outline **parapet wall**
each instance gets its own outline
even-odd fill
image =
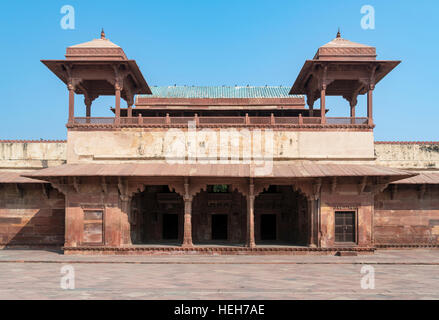
[[[197,131],[192,131],[184,129],[169,129],[155,128],[148,130],[137,128],[126,128],[121,130],[101,131],[79,131],[69,130],[68,135],[68,146],[67,159],[68,163],[88,163],[92,162],[103,163],[162,161],[185,159],[195,156],[199,159],[210,161],[216,161],[223,157],[230,158],[251,159],[262,158],[277,161],[311,160],[322,161],[369,161],[371,164],[374,160],[374,150],[373,131],[305,131],[231,128],[227,129],[208,128]]]
[[[158,150],[163,150],[163,133],[155,132],[133,134],[130,139],[131,133],[124,132],[116,134],[112,133],[108,137],[90,138],[89,134],[74,134],[70,150],[73,162],[78,162],[81,158],[113,156],[113,160],[131,160],[163,158],[162,154]],[[60,165],[67,162],[67,142],[63,140],[49,141],[20,141],[0,140],[0,170],[31,170]],[[375,142],[374,147],[376,160],[374,164],[389,167],[407,169],[430,170],[439,170],[439,142]],[[321,160],[325,154],[330,157],[335,155],[334,152],[346,148],[345,160],[361,156],[356,149],[353,157],[348,155],[352,149],[352,145],[347,146],[346,140],[342,141],[342,134],[324,138],[324,132],[316,135],[305,133],[295,133],[290,136],[276,132],[275,137],[275,160],[281,158],[304,158],[309,157],[310,160]],[[367,143],[370,137],[363,138]],[[101,138],[107,138],[106,144]],[[92,150],[93,145],[97,150]],[[334,145],[334,139],[338,143]]]
[[[375,147],[376,165],[405,169],[434,170],[439,170],[439,142],[375,142]]]
[[[0,140],[0,170],[25,170],[40,169],[48,167],[60,165],[66,163],[66,141],[61,140],[51,141],[20,141]]]

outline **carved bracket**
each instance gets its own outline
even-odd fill
[[[382,192],[388,187],[389,183],[389,182],[385,183],[380,183],[372,186],[372,194],[375,195],[376,195]]]
[[[50,191],[51,187],[50,184],[43,184],[41,185],[42,189],[43,196],[47,201],[50,197]]]
[[[75,191],[78,193],[80,192],[80,181],[78,177],[73,177],[72,180],[72,185]]]
[[[108,186],[106,182],[106,178],[104,177],[102,177],[101,182],[101,189],[103,194],[106,195],[108,192]]]
[[[398,190],[398,185],[394,184],[392,186],[391,184],[390,192],[390,196],[392,200],[395,198]]]
[[[319,177],[313,185],[313,190],[312,197],[314,200],[318,200],[320,197],[321,190],[322,184],[322,179],[320,178]]]
[[[119,194],[121,201],[128,201],[131,199],[131,195],[129,192],[127,179],[120,177],[118,177],[118,185],[117,183]]]
[[[367,177],[363,177],[360,183],[359,182],[358,194],[361,195],[364,191],[367,185]]]
[[[337,177],[333,177],[331,183],[331,194],[334,194],[336,192],[337,184]]]
[[[418,192],[419,198],[420,200],[424,199],[425,194],[427,190],[427,188],[426,184],[422,184],[419,188]]]
[[[64,183],[60,180],[55,181],[51,182],[52,187],[61,193],[65,195],[69,194],[68,193],[69,187],[69,185]]]

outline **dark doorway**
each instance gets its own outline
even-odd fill
[[[275,244],[301,246],[307,245],[309,238],[310,221],[309,216],[308,199],[301,193],[294,190],[290,185],[272,185],[267,188],[255,198],[255,240],[257,245],[260,240],[261,244],[268,241],[271,245]]]
[[[163,217],[163,239],[166,240],[174,240],[178,239],[178,214],[164,214]]]
[[[355,211],[339,211],[335,213],[335,242],[350,242],[355,243]]]
[[[276,229],[276,215],[274,214],[262,214],[260,217],[261,220],[260,223],[261,240],[276,240],[277,236]]]
[[[212,240],[227,240],[228,238],[228,215],[224,214],[213,214],[212,217]]]

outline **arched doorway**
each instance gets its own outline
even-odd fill
[[[146,186],[144,191],[134,195],[131,202],[131,217],[130,221],[131,231],[131,240],[133,244],[161,244],[180,245],[183,238],[184,204],[182,197],[175,192],[171,192],[167,185],[160,185],[156,186]]]
[[[292,186],[276,185],[270,185],[268,189],[258,195],[255,200],[255,240],[257,245],[272,244],[298,245],[308,245],[309,224],[308,202],[306,197],[302,194],[293,190]]]
[[[206,190],[202,190],[198,194],[194,196],[192,208],[192,231],[193,243],[196,245],[211,244],[226,245],[244,245],[246,237],[246,199],[241,193],[236,190],[231,190],[231,185],[207,185]]]

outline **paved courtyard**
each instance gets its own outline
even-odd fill
[[[439,299],[439,250],[407,250],[379,251],[373,255],[350,257],[316,256],[65,256],[56,252],[41,251],[7,250],[0,251],[0,299],[7,299]],[[74,270],[75,290],[61,289],[62,276],[71,275]],[[362,277],[371,275],[372,267],[374,272],[374,289],[363,289],[361,285]],[[366,273],[361,273],[362,268],[366,265]]]

